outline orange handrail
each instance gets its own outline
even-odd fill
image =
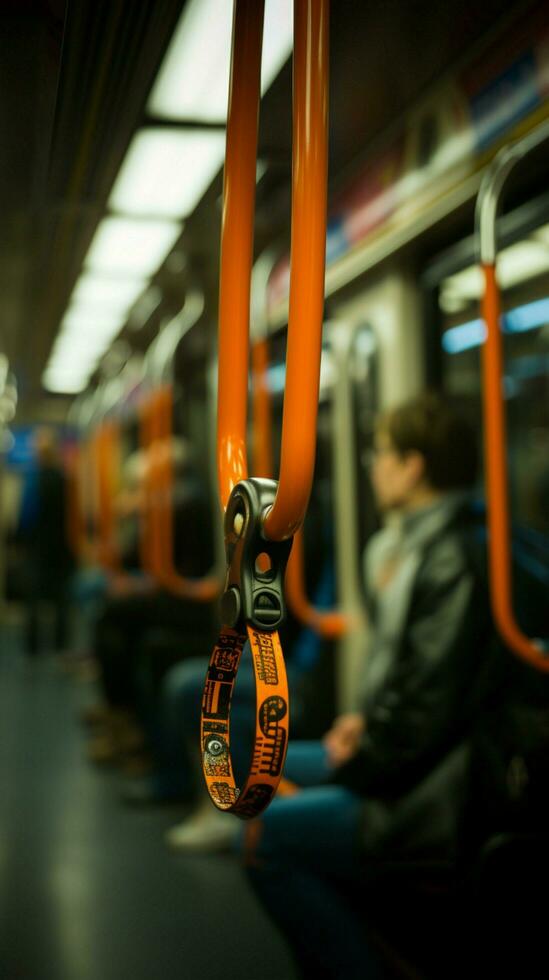
[[[173,393],[171,385],[165,385],[156,393],[155,408],[157,416],[157,432],[159,441],[157,463],[157,489],[158,495],[156,505],[158,518],[159,550],[155,573],[160,582],[170,591],[181,597],[204,602],[210,602],[220,594],[222,584],[213,573],[200,578],[191,578],[180,574],[175,565],[174,550],[174,513],[173,508],[174,486],[174,472],[172,452],[173,412]]]
[[[502,389],[503,369],[503,355],[500,322],[500,296],[496,273],[496,216],[503,186],[510,172],[518,161],[549,138],[549,124],[544,124],[523,139],[503,149],[496,157],[482,184],[477,203],[477,232],[479,237],[481,261],[485,283],[482,312],[486,327],[486,338],[483,348],[485,455],[485,474],[488,515],[490,588],[492,609],[496,625],[504,641],[515,654],[540,670],[549,672],[549,657],[545,656],[539,643],[525,635],[518,624],[513,610],[509,510],[507,478],[506,423]]]
[[[349,624],[346,616],[336,610],[317,610],[308,599],[305,584],[304,553],[304,528],[300,528],[295,535],[287,566],[285,580],[285,589],[288,606],[298,621],[314,630],[325,638],[336,638],[341,636],[348,630]],[[272,478],[273,473],[272,454],[272,401],[267,380],[268,358],[268,343],[265,338],[252,344],[253,437],[253,458],[254,470],[258,476]]]
[[[291,537],[303,521],[311,489],[314,467],[323,310],[326,227],[328,64],[328,0],[294,0],[294,63],[291,274],[286,393],[284,406],[280,480],[275,502],[265,521],[265,534],[274,541]],[[218,439],[218,468],[221,505],[225,508],[234,485],[247,477],[246,440],[247,385],[249,340],[249,302],[252,252],[263,5],[262,0],[237,0],[235,8],[225,170],[221,254],[219,336]]]
[[[117,424],[110,419],[102,423],[96,435],[95,442],[98,485],[98,533],[99,555],[101,563],[107,570],[112,571],[119,569],[120,565],[119,555],[116,540],[116,523],[114,505],[116,471],[119,469],[119,434]]]
[[[154,513],[152,503],[153,488],[150,449],[153,439],[153,419],[152,404],[150,398],[144,400],[140,407],[139,414],[139,438],[140,448],[143,455],[143,498],[141,504],[140,523],[140,557],[143,570],[150,575],[154,575],[155,570],[154,523]]]
[[[180,575],[175,566],[173,540],[173,499],[174,483],[171,440],[172,429],[173,394],[171,385],[165,384],[156,389],[144,402],[141,411],[141,446],[147,457],[144,481],[144,498],[141,527],[142,561],[144,569],[173,594],[199,602],[209,602],[218,596],[221,590],[221,582],[212,574],[194,579]]]

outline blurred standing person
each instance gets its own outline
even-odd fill
[[[40,603],[48,603],[54,610],[54,646],[57,651],[62,651],[66,648],[68,619],[67,614],[67,587],[73,564],[68,538],[66,511],[66,481],[60,460],[56,434],[52,428],[41,427],[35,432],[34,443],[36,463],[28,475],[23,492],[20,523],[20,533],[25,549],[26,614],[25,639],[27,655],[34,656],[40,651]]]

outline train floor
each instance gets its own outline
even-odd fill
[[[84,760],[84,738],[76,720],[80,708],[93,697],[89,685],[63,672],[55,658],[44,655],[29,662],[17,647],[17,629],[4,627],[0,632],[0,912],[0,977],[5,980],[226,980],[260,977],[264,980],[296,980],[286,948],[257,904],[235,859],[229,856],[186,856],[170,853],[163,842],[163,831],[178,820],[178,809],[137,812],[123,808],[119,800],[119,778],[115,772],[95,769]]]

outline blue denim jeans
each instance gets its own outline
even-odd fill
[[[277,797],[261,817],[251,865],[248,869],[249,879],[259,899],[289,942],[304,976],[314,976],[320,980],[359,980],[379,978],[382,974],[365,936],[364,923],[356,909],[345,894],[347,886],[355,888],[360,885],[360,844],[362,807],[360,797],[343,787],[329,784],[330,768],[323,745],[319,742],[298,742],[290,745],[285,768],[285,776],[303,788],[296,796]]]

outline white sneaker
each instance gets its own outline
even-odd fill
[[[230,850],[237,838],[241,824],[240,819],[232,814],[226,814],[212,809],[210,813],[201,810],[183,822],[168,830],[165,835],[165,842],[171,848],[179,851],[217,853]]]

